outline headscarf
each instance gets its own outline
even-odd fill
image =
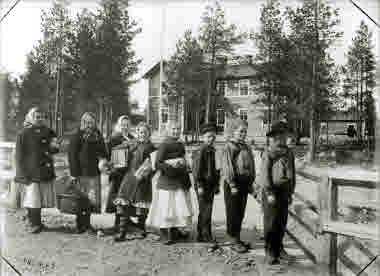
[[[29,110],[25,117],[23,124],[23,126],[27,128],[28,127],[32,127],[35,123],[34,115],[38,112],[42,112],[42,110],[38,107],[34,107],[30,109]]]
[[[90,129],[86,128],[85,122],[91,119],[92,121],[93,119],[96,123],[96,117],[94,113],[90,112],[86,112],[82,115],[81,119],[80,128],[83,132],[84,130],[83,136],[82,138],[87,141],[91,141],[95,142],[100,140],[102,138],[100,133],[96,128],[96,126]]]
[[[123,120],[128,120],[129,122],[129,117],[127,115],[123,115],[119,117],[115,125],[114,129],[114,133],[122,133],[121,126],[121,124]]]

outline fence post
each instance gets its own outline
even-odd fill
[[[338,235],[335,233],[330,233],[330,264],[329,268],[330,272],[330,275],[337,275],[337,271],[338,251]],[[330,211],[331,221],[336,221],[338,218],[338,185],[334,184],[334,178],[330,179],[331,191],[331,209]]]
[[[336,275],[337,271],[336,265],[337,263],[337,235],[332,233],[323,233],[324,225],[333,219],[336,219],[337,215],[337,201],[338,196],[337,191],[337,186],[332,184],[332,179],[326,176],[322,181],[318,187],[318,202],[320,213],[319,229],[318,230],[320,237],[321,242],[320,245],[320,252],[318,255],[318,262],[323,268],[325,272],[325,275]]]

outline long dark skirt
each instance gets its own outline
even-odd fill
[[[126,173],[122,181],[117,197],[122,200],[129,204],[133,205],[138,202],[152,202],[152,190],[151,177],[145,178],[137,182],[137,178],[134,175],[134,171],[131,170]]]
[[[128,169],[124,168],[119,168],[112,172],[110,176],[110,188],[107,195],[105,212],[108,213],[116,213],[116,207],[114,203],[114,201],[116,198],[119,192],[120,187],[124,176]]]

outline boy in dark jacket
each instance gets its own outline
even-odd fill
[[[209,124],[202,127],[202,132],[204,143],[200,148],[194,159],[193,170],[194,183],[199,205],[199,210],[197,230],[198,231],[197,242],[213,242],[214,240],[212,236],[211,225],[212,211],[214,199],[214,195],[219,193],[219,179],[220,175],[218,170],[216,168],[216,163],[214,142],[216,137],[216,126]]]
[[[281,122],[273,124],[272,130],[267,133],[267,136],[272,138],[269,148],[264,152],[263,157],[261,171],[262,202],[264,213],[264,230],[265,250],[267,262],[272,265],[278,264],[280,259],[288,259],[291,257],[284,251],[283,240],[287,224],[288,212],[288,208],[292,201],[292,196],[295,189],[295,162],[293,153],[286,144],[289,131],[285,122]]]

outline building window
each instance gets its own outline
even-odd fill
[[[247,80],[240,80],[240,96],[248,96],[249,92],[249,81]]]
[[[168,123],[169,117],[169,111],[168,107],[162,107],[161,110],[161,123],[165,124]]]
[[[252,87],[252,83],[253,82],[248,79],[244,79],[240,80],[234,80],[224,81],[224,86],[223,88],[221,84],[219,86],[220,92],[226,92],[223,94],[227,97],[246,96],[252,95],[253,94]],[[218,82],[221,83],[222,83],[223,82]]]
[[[247,121],[248,119],[248,109],[239,109],[239,116],[241,120]]]
[[[226,90],[227,82],[225,81],[218,81],[218,89],[219,95],[226,95]]]
[[[254,94],[254,89],[256,84],[254,80],[252,79],[249,80],[248,94],[251,96],[255,95]]]
[[[216,112],[216,123],[218,128],[220,127],[224,127],[225,121],[225,114],[223,109],[217,109]]]
[[[239,81],[235,80],[232,80],[228,81],[228,82],[226,94],[226,96],[239,96]]]

